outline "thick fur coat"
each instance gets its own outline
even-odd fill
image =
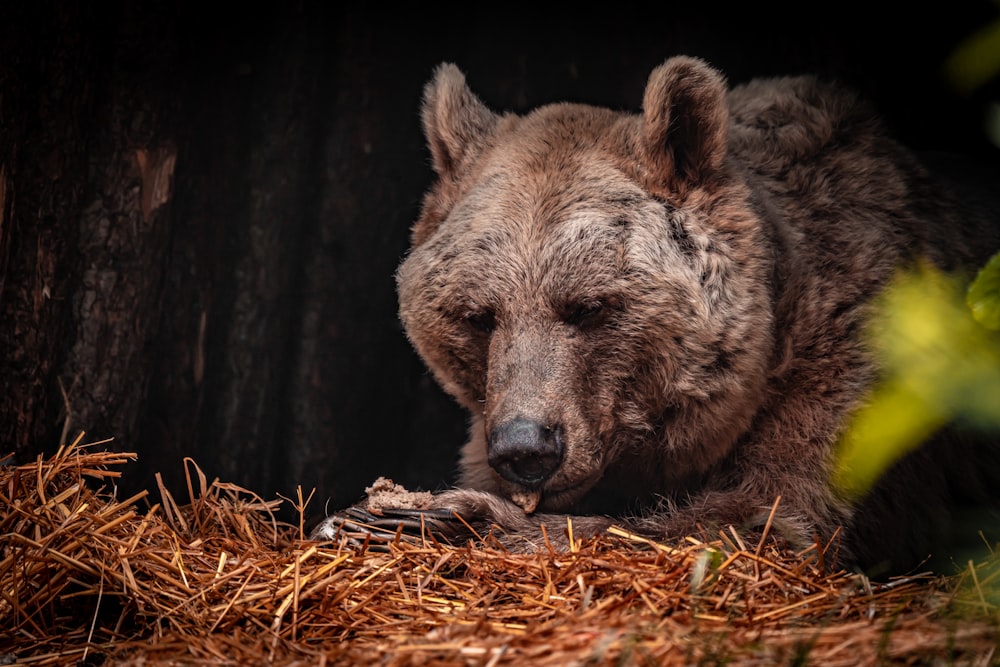
[[[950,487],[920,481],[929,464],[916,461],[862,501],[846,499],[830,484],[835,443],[879,376],[878,365],[861,335],[872,300],[899,269],[924,258],[947,270],[978,267],[998,245],[995,230],[977,224],[933,186],[923,168],[885,133],[873,113],[855,94],[807,77],[759,80],[730,89],[720,73],[699,59],[675,56],[651,73],[639,115],[562,102],[521,115],[495,113],[478,100],[455,65],[443,64],[426,87],[422,119],[437,178],[412,231],[412,249],[397,271],[400,314],[409,338],[439,382],[470,414],[470,439],[461,451],[459,488],[436,494],[434,506],[456,511],[480,526],[496,525],[517,549],[541,544],[541,523],[556,543],[571,514],[576,535],[599,532],[613,523],[661,540],[732,525],[751,534],[763,526],[779,496],[774,531],[795,544],[841,536],[840,555],[856,563],[908,562],[927,553],[929,535],[909,524],[897,528],[900,504],[914,511],[913,521],[945,501]]]

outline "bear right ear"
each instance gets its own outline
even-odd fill
[[[689,185],[703,185],[720,171],[725,159],[728,124],[727,86],[723,75],[700,59],[684,56],[678,56],[669,59],[650,74],[643,100],[643,144],[650,175],[656,184],[683,193]]]
[[[433,168],[440,177],[452,178],[461,164],[481,151],[494,131],[500,117],[486,107],[468,87],[464,75],[453,63],[443,63],[437,67],[433,79],[425,86],[423,99],[422,116],[424,131],[432,157]]]

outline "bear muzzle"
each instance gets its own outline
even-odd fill
[[[564,453],[563,430],[559,425],[549,427],[535,420],[519,417],[494,427],[489,435],[488,450],[488,463],[503,479],[528,489],[537,489],[556,472],[562,462]]]

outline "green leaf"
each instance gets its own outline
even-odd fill
[[[870,346],[882,370],[882,379],[853,416],[839,440],[834,480],[839,489],[850,496],[862,496],[893,462],[916,447],[952,419],[958,419],[979,428],[1000,432],[1000,301],[1000,253],[983,268],[970,288],[965,290],[960,279],[923,264],[914,271],[900,273],[875,302],[875,310],[866,330]]]
[[[1000,253],[996,253],[979,272],[976,278],[969,287],[966,297],[966,301],[976,321],[983,326],[994,331],[1000,330]]]

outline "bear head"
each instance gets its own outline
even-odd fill
[[[700,60],[675,56],[650,74],[640,115],[579,104],[556,103],[522,115],[493,112],[471,90],[455,65],[442,64],[425,88],[422,119],[436,177],[412,231],[412,247],[396,273],[401,318],[408,337],[441,385],[470,412],[470,436],[461,456],[461,485],[501,494],[530,511],[573,511],[609,476],[633,481],[636,494],[678,490],[726,458],[764,400],[767,369],[773,354],[774,245],[748,177],[727,150],[729,112],[724,77]]]

